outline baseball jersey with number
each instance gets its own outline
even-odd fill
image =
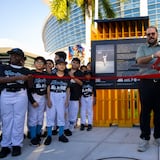
[[[54,79],[48,81],[48,82],[50,85],[50,90],[51,92],[55,92],[59,93],[62,92],[66,92],[67,88],[70,87],[70,79],[67,73],[65,73],[63,77],[58,77],[56,73],[54,74],[52,74],[54,78]]]
[[[83,81],[82,90],[82,94],[84,97],[88,97],[93,95],[96,96],[95,82],[94,80],[85,80]]]
[[[32,93],[35,93],[39,95],[43,95],[47,94],[47,79],[45,78],[33,78],[32,85],[32,86],[28,91],[28,97],[31,103],[33,104],[35,101],[32,95]],[[42,76],[42,75],[46,76],[44,75],[48,75],[48,73],[46,71],[40,72],[35,71],[37,70],[32,70],[32,74],[33,76],[35,75],[39,76],[38,75]]]
[[[7,65],[1,65],[0,68],[0,77],[8,77],[19,76],[31,74],[31,71],[27,68],[21,66]],[[6,89],[10,90],[11,89],[19,90],[18,89],[24,88],[24,89],[28,87],[27,84],[27,82],[23,80],[16,80],[18,81],[4,83],[2,89],[6,88]]]

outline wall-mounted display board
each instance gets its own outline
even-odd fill
[[[138,38],[136,39],[130,39],[110,40],[96,41],[92,41],[91,46],[91,55],[92,69],[94,73],[96,82],[96,87],[101,89],[106,88],[112,89],[122,88],[120,89],[127,88],[137,88],[137,87],[139,80],[132,78],[127,79],[125,78],[121,78],[122,77],[131,76],[139,74],[139,68],[135,66],[136,62],[135,58],[138,47],[146,42],[146,38]],[[121,77],[118,79],[115,77]]]

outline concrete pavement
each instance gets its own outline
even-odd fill
[[[150,145],[149,149],[145,152],[137,152],[137,146],[139,141],[139,137],[140,131],[139,127],[127,128],[110,127],[108,128],[93,127],[93,131],[80,131],[79,128],[76,128],[71,137],[68,137],[70,141],[69,143],[63,143],[58,141],[58,135],[52,137],[52,143],[48,146],[42,145],[38,147],[34,147],[29,145],[29,139],[26,138],[24,141],[24,146],[22,149],[22,155],[15,157],[9,155],[3,160],[61,160],[160,160],[160,150],[158,146],[154,145],[153,136],[150,141]],[[42,142],[45,140],[43,138]]]

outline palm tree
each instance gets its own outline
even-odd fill
[[[49,3],[52,15],[56,17],[58,21],[64,20],[68,20],[69,19],[71,6],[73,4],[75,4],[81,8],[83,16],[85,21],[85,16],[92,17],[93,14],[94,16],[95,8],[95,1],[97,0],[49,0]],[[102,7],[104,16],[107,18],[113,18],[115,17],[115,13],[110,4],[109,0],[101,0]],[[102,13],[99,9],[99,16],[100,18],[102,17]],[[118,0],[120,1],[122,0]]]

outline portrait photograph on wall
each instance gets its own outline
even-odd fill
[[[81,64],[82,66],[85,62],[85,57],[84,59],[85,55],[85,48],[81,45],[77,44],[79,45],[69,46],[69,55],[68,53],[69,57],[68,56],[69,61],[76,57],[80,59],[81,60]]]

